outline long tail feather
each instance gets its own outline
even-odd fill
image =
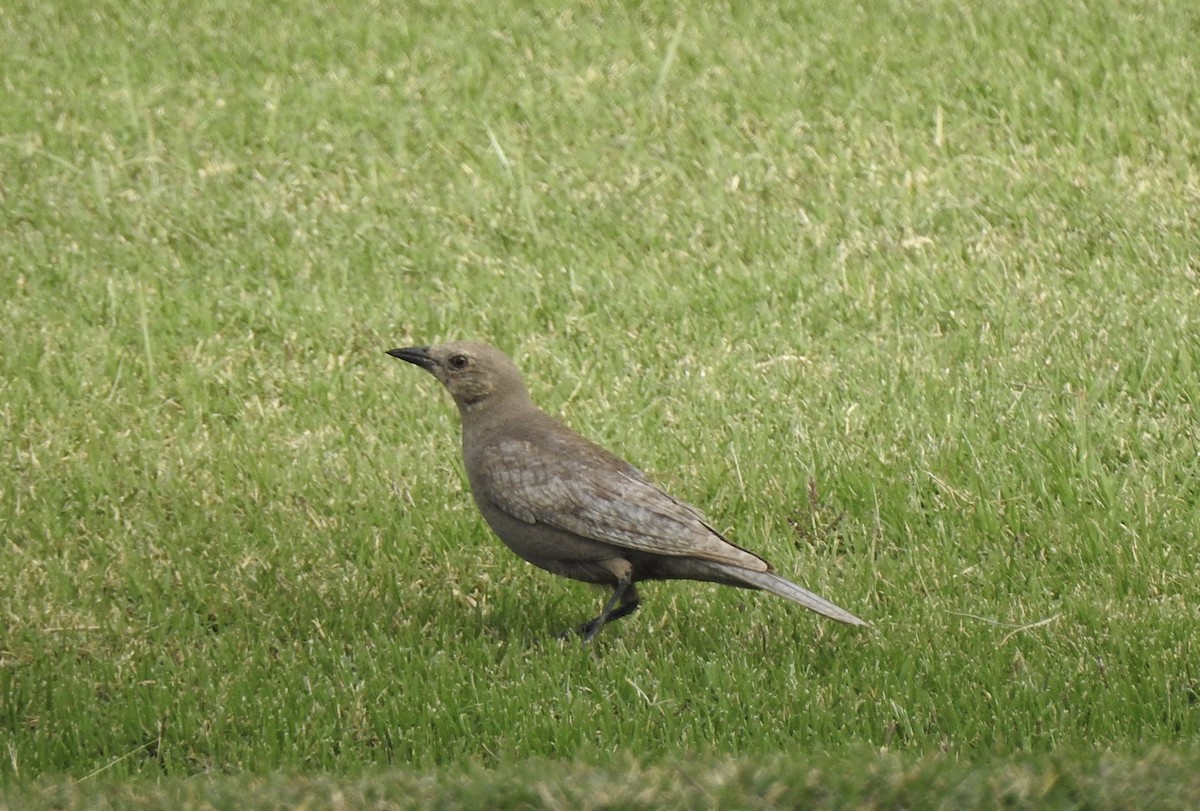
[[[720,570],[735,580],[739,580],[751,587],[771,592],[831,619],[855,626],[869,626],[869,624],[831,602],[781,577],[772,573],[749,570],[718,563],[706,562],[711,566]]]

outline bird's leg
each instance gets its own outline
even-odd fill
[[[606,624],[629,615],[638,609],[640,602],[640,597],[637,591],[635,584],[630,584],[617,608],[607,617]]]
[[[586,644],[596,637],[605,624],[633,613],[639,606],[640,598],[630,576],[626,576],[619,579],[611,596],[598,616],[580,626],[577,631],[583,637],[582,642]]]

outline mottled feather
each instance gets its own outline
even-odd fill
[[[572,434],[569,443],[557,443],[544,434],[537,446],[523,439],[502,439],[481,451],[484,491],[495,506],[525,523],[541,523],[584,537],[632,550],[660,555],[696,557],[759,571],[770,571],[765,561],[725,540],[696,509],[673,498],[649,481],[642,472],[595,445],[583,446],[580,438]]]

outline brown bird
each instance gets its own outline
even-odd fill
[[[483,343],[465,341],[389,350],[388,354],[426,369],[450,391],[461,413],[464,463],[476,504],[492,529],[510,549],[525,560],[555,574],[590,583],[612,586],[613,592],[598,616],[576,628],[587,643],[609,622],[628,615],[639,607],[638,581],[688,579],[772,592],[829,618],[855,626],[868,625],[848,611],[775,574],[764,559],[724,539],[698,510],[668,495],[634,467],[576,433],[535,406],[514,363],[498,349]]]

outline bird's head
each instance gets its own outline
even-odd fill
[[[528,397],[520,372],[512,361],[501,351],[485,343],[469,341],[458,341],[438,345],[391,349],[388,354],[418,366],[429,372],[447,388],[463,413],[490,401],[516,394],[524,399]]]

